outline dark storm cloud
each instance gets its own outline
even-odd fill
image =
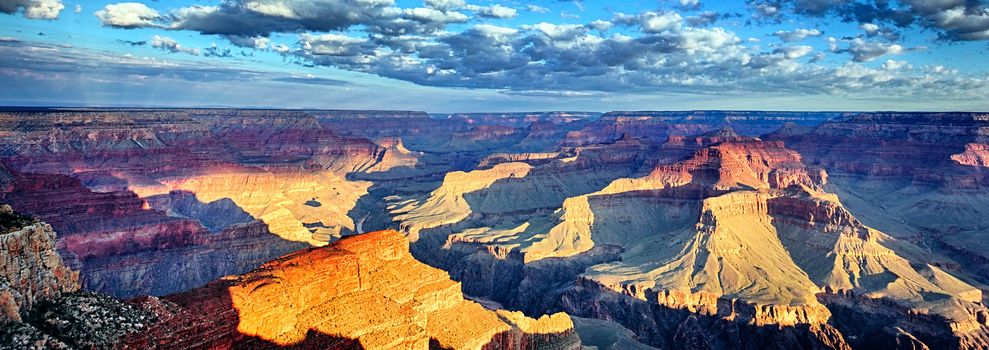
[[[979,13],[957,13],[958,5],[949,0],[936,4],[904,1],[901,7],[848,0],[752,0],[751,6],[760,16],[753,21],[779,20],[796,15],[862,21],[860,38],[832,39],[827,50],[851,62],[828,67],[813,63],[824,61],[824,53],[796,42],[823,35],[822,30],[801,28],[773,33],[782,41],[763,49],[714,24],[720,20],[739,16],[708,11],[685,15],[671,11],[647,11],[633,14],[615,13],[613,17],[582,24],[535,23],[507,28],[475,20],[479,17],[513,18],[518,11],[501,5],[479,6],[460,0],[427,0],[417,8],[399,8],[390,0],[228,0],[217,6],[194,6],[171,10],[165,14],[135,5],[109,5],[97,15],[105,25],[124,28],[151,27],[169,30],[190,30],[223,37],[238,47],[277,52],[287,61],[311,67],[324,66],[406,81],[425,86],[493,89],[507,93],[536,95],[561,90],[560,98],[588,94],[670,92],[739,94],[757,92],[784,92],[788,94],[847,94],[878,92],[893,95],[914,94],[930,86],[931,82],[980,87],[966,92],[940,87],[925,94],[965,96],[985,90],[987,77],[965,75],[951,70],[922,70],[888,58],[914,49],[895,44],[896,34],[889,28],[924,23],[958,39],[980,27]],[[210,57],[231,57],[232,51],[215,48],[187,49],[168,37],[156,35],[155,48]],[[291,47],[270,43],[268,36],[274,33],[298,33],[298,41]],[[333,85],[330,81],[297,77],[273,79],[284,82]],[[858,64],[882,58],[889,60],[878,69]],[[684,6],[694,6],[700,2],[683,1]],[[869,8],[877,12],[866,18]]]
[[[541,24],[516,29],[487,25],[477,25],[465,31],[415,43],[413,52],[398,52],[385,49],[366,39],[340,35],[304,36],[295,55],[308,63],[364,72],[429,86],[497,89],[525,94],[544,94],[548,91],[568,91],[560,97],[578,96],[578,92],[637,92],[654,91],[700,93],[739,93],[761,91],[785,91],[789,93],[852,93],[856,91],[883,91],[900,94],[914,93],[913,89],[933,81],[955,81],[985,87],[986,79],[963,76],[954,72],[920,74],[902,69],[874,69],[851,64],[834,68],[804,65],[796,60],[820,61],[824,55],[805,45],[784,46],[767,53],[752,52],[735,35],[720,28],[706,29],[673,24],[650,23],[655,14],[621,17],[615,21],[637,27],[644,33],[635,37],[620,35],[603,37],[592,34],[590,26]],[[888,54],[895,54],[911,49],[866,41],[850,41],[834,51],[850,53],[856,61],[869,61]],[[942,88],[937,93],[948,93]]]
[[[882,0],[750,0],[748,5],[763,17],[779,19],[787,13],[811,17],[832,17],[849,22],[866,23],[884,23],[898,27],[917,26],[937,31],[943,40],[957,41],[974,40],[989,40],[989,4],[982,0],[904,0],[894,3]]]
[[[172,15],[171,28],[197,31],[206,34],[213,34],[251,36],[266,36],[273,32],[320,31],[342,30],[354,25],[369,23],[387,15],[386,10],[394,3],[390,0],[303,0],[297,1],[275,0],[242,0],[238,1],[225,1],[217,6],[195,6],[178,9]]]
[[[208,57],[225,58],[229,58],[234,56],[231,49],[222,49],[215,46],[205,48],[201,50],[203,56]]]
[[[19,11],[23,11],[23,15],[27,18],[34,19],[43,19],[52,20],[58,18],[60,13],[64,8],[64,4],[59,0],[0,0],[0,13],[10,14],[14,14]]]
[[[460,8],[475,12],[480,16],[495,18],[507,18],[516,16],[516,10],[499,5],[489,6],[465,5],[461,2],[427,2],[431,7],[405,8],[395,7],[392,0],[234,0],[222,2],[216,6],[197,5],[175,9],[165,16],[142,4],[136,3],[110,4],[95,14],[105,26],[124,28],[160,28],[172,30],[189,30],[209,35],[219,35],[242,47],[258,47],[258,41],[274,33],[319,32],[341,31],[360,25],[366,32],[381,36],[396,36],[426,34],[443,30],[448,24],[469,22],[470,17],[456,10]]]

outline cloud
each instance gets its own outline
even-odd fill
[[[616,14],[612,22],[628,26],[633,25],[638,25],[643,32],[648,33],[660,33],[664,31],[678,30],[681,26],[683,22],[683,18],[678,13],[672,12],[655,12],[649,11],[634,15],[628,15],[621,13]]]
[[[679,4],[681,9],[688,10],[692,10],[697,9],[701,7],[701,2],[698,0],[679,0]]]
[[[805,56],[810,53],[813,52],[814,48],[810,46],[803,45],[801,46],[786,46],[778,49],[777,51],[783,54],[785,58],[790,59],[794,59],[799,58]]]
[[[887,60],[882,66],[883,69],[890,70],[897,70],[905,67],[909,68],[910,67],[908,62],[904,61],[891,60]]]
[[[401,47],[386,46],[375,39],[343,34],[301,35],[297,49],[285,54],[307,65],[327,66],[406,81],[425,86],[492,89],[508,95],[573,97],[603,94],[694,93],[745,94],[779,91],[794,95],[809,94],[868,94],[915,95],[921,89],[932,89],[924,93],[945,95],[946,91],[937,91],[928,81],[955,81],[984,90],[989,84],[986,77],[965,76],[956,72],[938,77],[893,62],[876,69],[865,67],[857,63],[918,49],[862,39],[830,39],[828,48],[837,53],[850,53],[850,63],[836,67],[819,65],[827,56],[808,45],[787,45],[762,53],[727,29],[695,27],[676,13],[644,12],[637,14],[617,14],[608,22],[632,29],[605,35],[600,29],[605,23],[569,24],[540,23],[513,28],[488,24],[475,24],[460,32],[443,32],[430,36],[406,36]],[[814,30],[794,30],[798,36],[818,35]],[[953,92],[973,96],[973,90],[964,92],[952,88]]]
[[[44,76],[55,79],[59,76],[84,76],[94,79],[119,79],[124,80],[142,77],[156,77],[188,81],[228,81],[240,83],[264,80],[271,80],[275,77],[256,71],[230,67],[201,61],[191,62],[179,60],[164,60],[151,57],[140,57],[129,55],[113,55],[105,52],[33,42],[8,42],[0,41],[0,57],[5,57],[0,62],[0,69],[37,72]]]
[[[270,39],[265,37],[247,37],[235,35],[228,35],[224,37],[229,40],[233,44],[238,47],[253,48],[262,50],[267,48],[270,42]]]
[[[462,0],[425,0],[424,2],[426,6],[442,11],[458,9],[463,7],[467,4]]]
[[[452,11],[442,11],[431,8],[413,8],[409,9],[404,9],[402,12],[404,18],[417,21],[421,23],[435,23],[439,24],[458,23],[463,23],[469,20],[469,17],[460,12]]]
[[[162,17],[156,10],[152,9],[141,3],[130,3],[107,4],[102,10],[95,12],[95,16],[101,21],[104,26],[129,29],[147,27],[155,27],[159,25],[154,22]]]
[[[609,21],[599,20],[595,20],[586,25],[588,28],[601,31],[606,31],[612,28],[613,24]]]
[[[233,52],[229,49],[221,49],[214,43],[209,47],[202,50],[202,55],[206,57],[210,57],[225,58],[233,57]]]
[[[526,10],[535,13],[546,13],[550,12],[550,9],[537,5],[531,4],[527,4],[526,6]]]
[[[11,14],[17,13],[19,10],[23,10],[23,14],[26,18],[33,19],[42,19],[53,20],[58,18],[60,13],[65,7],[63,3],[59,0],[0,0],[0,13]]]
[[[717,12],[713,11],[705,11],[695,16],[687,17],[687,22],[689,25],[697,27],[702,26],[706,26],[714,24],[718,20],[723,18],[723,15]]]
[[[807,17],[832,17],[845,21],[877,25],[884,23],[903,28],[908,27],[918,27],[937,31],[942,40],[957,41],[989,40],[989,6],[984,1],[974,0],[905,0],[894,2],[883,0],[748,0],[749,6],[763,17],[781,19],[784,11]]]
[[[157,48],[166,51],[174,53],[185,53],[193,55],[199,55],[200,51],[199,49],[192,49],[184,47],[175,40],[169,37],[154,35],[150,43],[151,47]]]
[[[340,32],[356,26],[380,42],[386,42],[393,46],[409,46],[400,41],[405,36],[427,35],[443,31],[447,25],[468,22],[471,18],[455,9],[472,9],[478,16],[494,18],[509,18],[517,15],[517,10],[499,5],[487,6],[466,5],[463,1],[451,0],[432,0],[424,2],[425,7],[411,8],[401,8],[394,6],[393,0],[228,0],[214,6],[195,5],[171,10],[165,15],[138,3],[125,3],[109,5],[97,14],[105,25],[122,28],[154,27],[170,30],[188,30],[207,35],[217,35],[227,39],[237,46],[258,48],[259,38],[266,38],[275,33],[324,32]]]
[[[117,42],[125,44],[132,46],[142,46],[147,45],[147,41],[144,40],[138,41],[124,40],[118,39]]]
[[[515,96],[540,97],[566,98],[575,97],[588,97],[603,96],[607,94],[598,92],[564,90],[524,90],[520,91],[512,90],[500,90],[499,93],[504,95]]]
[[[837,53],[850,53],[854,62],[868,62],[885,55],[895,55],[904,53],[908,51],[917,51],[927,49],[923,47],[906,48],[898,44],[894,44],[875,41],[870,41],[859,38],[848,40],[848,45],[844,48],[839,48],[837,44],[838,40],[833,38],[829,38],[830,51]]]
[[[816,29],[805,29],[802,28],[791,31],[778,31],[772,34],[777,37],[784,42],[795,42],[804,40],[808,37],[815,36],[819,36],[823,34],[822,32]]]
[[[267,36],[274,32],[325,31],[343,30],[359,24],[374,24],[385,19],[394,19],[401,16],[401,11],[396,11],[391,0],[309,0],[289,1],[267,0],[230,0],[215,6],[202,6],[198,5],[176,9],[173,13],[170,28],[196,31],[207,34],[235,35],[248,37]]]
[[[879,31],[880,27],[877,25],[870,23],[863,23],[858,27],[861,29],[869,36],[875,36]]]
[[[515,18],[518,14],[516,9],[507,7],[497,4],[490,6],[485,6],[469,5],[464,8],[475,12],[479,16],[487,18]]]
[[[307,84],[325,86],[329,85],[334,86],[347,86],[352,84],[348,82],[340,80],[317,77],[310,74],[303,76],[295,76],[277,77],[270,79],[273,81]]]

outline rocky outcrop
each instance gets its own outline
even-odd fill
[[[142,294],[163,295],[195,287],[228,274],[246,272],[264,262],[304,246],[273,235],[266,224],[252,219],[240,209],[223,203],[202,203],[189,193],[176,193],[167,200],[158,195],[145,201],[131,191],[97,192],[87,189],[77,180],[64,175],[51,175],[14,173],[12,185],[15,191],[0,194],[0,198],[11,203],[24,212],[51,223],[59,235],[57,239],[58,252],[67,264],[80,272],[83,287],[121,297],[130,297]],[[202,217],[215,210],[222,212],[224,218]]]
[[[487,310],[478,304],[464,299],[460,292],[459,284],[449,279],[446,273],[415,261],[408,251],[408,243],[401,233],[382,231],[345,239],[329,246],[295,253],[271,262],[245,275],[225,278],[198,289],[147,302],[163,306],[157,307],[161,321],[145,331],[125,338],[123,343],[130,347],[167,349],[197,347],[231,347],[273,348],[279,346],[314,347],[337,349],[422,349],[432,347],[463,349],[578,349],[580,344],[568,315],[560,314],[533,319],[518,313]]]
[[[30,309],[41,301],[57,297],[62,293],[73,292],[79,288],[78,273],[64,265],[56,250],[55,244],[56,234],[48,224],[18,215],[7,205],[0,205],[0,324],[19,321]]]
[[[159,295],[193,287],[227,274],[242,273],[270,259],[299,248],[295,241],[320,246],[358,228],[348,214],[371,183],[346,180],[347,173],[361,173],[414,165],[416,154],[404,148],[400,141],[376,143],[362,137],[345,135],[324,127],[317,118],[304,111],[242,110],[63,110],[59,111],[0,113],[4,132],[0,134],[0,198],[27,214],[40,217],[59,231],[59,251],[67,263],[81,271],[81,279],[85,287],[124,297],[148,293]],[[229,237],[236,232],[251,233],[250,237]],[[232,249],[253,249],[241,253]],[[272,237],[257,236],[256,231]]]
[[[689,159],[656,166],[644,177],[617,179],[598,191],[565,199],[560,210],[548,216],[537,215],[521,223],[476,227],[465,221],[447,229],[453,231],[442,245],[425,238],[417,243],[417,257],[451,271],[455,279],[463,281],[467,292],[533,313],[560,309],[579,316],[612,319],[633,331],[646,344],[663,347],[684,344],[706,348],[731,348],[738,343],[784,344],[783,348],[837,348],[903,341],[909,336],[933,348],[962,348],[976,344],[987,334],[980,320],[981,292],[935,266],[925,266],[917,248],[866,226],[842,206],[835,195],[823,192],[829,178],[822,169],[804,165],[801,155],[785,147],[783,142],[754,140],[727,130],[686,138],[671,139],[665,147],[698,148]],[[875,304],[902,311],[904,315],[931,314],[905,323],[889,321]],[[614,246],[621,258],[590,260],[593,250]],[[873,322],[848,323],[848,308]],[[528,178],[555,163],[533,165]],[[859,329],[871,329],[875,336],[865,337]],[[540,284],[557,286],[551,290],[531,287]],[[832,312],[840,312],[841,317],[832,322]],[[898,327],[907,333],[885,332]],[[562,268],[535,269],[540,265]],[[479,218],[473,224],[490,222]],[[430,235],[443,233],[438,227]],[[636,141],[626,136],[621,142]]]
[[[825,168],[831,176],[828,190],[839,195],[844,205],[867,225],[892,236],[924,247],[933,264],[948,268],[954,274],[965,274],[984,284],[989,282],[989,271],[985,228],[989,226],[989,194],[986,190],[988,172],[981,166],[983,149],[989,134],[989,118],[983,113],[849,113],[810,129],[791,129],[769,134],[766,138],[783,141],[802,155],[805,162],[817,164]]]
[[[780,132],[767,135],[770,139],[782,140],[806,157],[809,162],[823,165],[831,174],[849,174],[873,178],[892,177],[900,181],[907,180],[917,183],[956,189],[977,188],[986,184],[985,173],[959,165],[954,157],[966,162],[978,162],[979,144],[985,143],[989,133],[989,119],[977,113],[850,113],[824,123],[803,133],[795,132]]]
[[[644,302],[603,288],[597,283],[582,278],[574,288],[569,289],[563,296],[563,304],[568,313],[580,317],[588,317],[614,320],[637,335],[636,340],[659,348],[710,349],[836,349],[847,350],[851,349],[840,332],[828,324],[800,324],[792,326],[758,326],[728,318],[699,314],[683,309],[670,308]]]
[[[163,320],[126,338],[133,346],[226,347],[320,346],[329,348],[426,346],[459,347],[573,346],[560,318],[526,318],[517,313],[488,311],[460,297],[459,290],[489,307],[518,310],[532,317],[559,311],[614,321],[637,341],[662,348],[844,348],[901,347],[943,349],[978,348],[989,342],[982,289],[989,279],[985,240],[989,203],[985,190],[986,116],[972,113],[813,113],[701,111],[667,112],[614,112],[606,115],[550,113],[428,115],[419,111],[185,110],[51,110],[0,114],[0,197],[23,212],[47,221],[60,232],[56,245],[67,265],[80,269],[82,286],[120,296],[180,294],[134,301]],[[409,232],[416,258],[448,272],[450,276],[389,253],[389,237],[378,237],[382,244],[339,237],[391,226]],[[57,346],[77,346],[70,339],[34,337],[50,333],[31,319],[19,337]],[[316,244],[330,247],[291,255],[249,272],[271,258]],[[446,324],[468,324],[478,328],[462,329]]]
[[[965,150],[961,153],[951,155],[951,159],[959,164],[980,167],[989,167],[989,144],[981,143],[970,143],[965,145]]]
[[[394,205],[391,210],[396,219],[403,222],[402,229],[406,232],[411,232],[415,241],[420,230],[456,223],[468,217],[472,212],[472,207],[463,196],[468,193],[484,189],[501,180],[525,177],[532,167],[525,163],[514,162],[499,164],[488,170],[477,170],[470,172],[453,172],[446,174],[441,186],[424,198],[407,200]]]

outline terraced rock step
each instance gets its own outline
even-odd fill
[[[279,346],[317,347],[327,349],[423,349],[435,347],[457,349],[579,349],[580,343],[569,316],[561,313],[533,319],[517,312],[493,311],[464,298],[460,291],[460,284],[451,280],[445,272],[422,264],[412,258],[404,235],[394,231],[381,231],[346,238],[328,246],[297,252],[270,262],[247,274],[225,278],[194,290],[161,298],[158,317],[162,320],[145,331],[127,336],[122,343],[138,348],[179,349],[197,347],[228,347],[273,348]]]

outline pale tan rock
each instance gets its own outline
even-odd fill
[[[52,298],[62,293],[79,290],[79,274],[63,264],[61,257],[57,254],[55,242],[56,234],[48,224],[41,222],[35,222],[8,232],[0,232],[0,323],[21,320],[21,315],[25,314],[31,307],[40,301]],[[4,205],[0,211],[10,213],[10,207]]]

